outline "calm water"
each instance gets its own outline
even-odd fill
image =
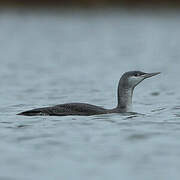
[[[180,176],[180,78],[180,13],[176,12],[147,13],[143,12],[128,12],[120,10],[87,12],[73,11],[27,11],[23,10],[0,10],[0,92],[1,96],[0,111],[0,180],[60,180],[71,180],[107,180],[111,179],[136,180],[152,180],[156,179],[165,180],[178,180]],[[26,117],[16,116],[16,113],[33,108],[69,102],[86,102],[110,108],[116,105],[116,90],[119,79],[123,72],[130,70],[139,70],[150,72],[162,71],[162,75],[146,80],[135,89],[133,100],[134,111],[141,114],[135,115],[123,115],[117,114],[86,117],[71,116],[67,117]]]

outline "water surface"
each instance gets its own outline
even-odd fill
[[[45,11],[5,10],[0,11],[0,63],[1,100],[0,111],[0,135],[1,139],[0,146],[0,180],[32,180],[36,179],[43,180],[75,179],[98,180],[120,179],[127,180],[151,180],[158,179],[167,180],[171,179],[175,180],[180,178],[180,140],[180,85],[179,81],[180,53],[179,49],[180,35],[180,14],[176,12],[148,12],[116,10],[86,12],[65,10]],[[135,90],[133,100],[134,111],[140,114],[128,115],[113,114],[84,117],[75,116],[63,117],[27,117],[17,116],[16,113],[33,108],[41,107],[69,102],[81,102],[90,103],[110,108],[117,106],[116,94],[119,78],[124,72],[130,70],[139,70],[149,72],[162,71],[161,75],[144,81]]]

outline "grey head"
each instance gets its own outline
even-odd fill
[[[124,73],[121,78],[119,82],[118,91],[118,104],[117,108],[118,108],[125,112],[128,112],[132,111],[132,97],[134,88],[141,82],[145,79],[149,78],[156,75],[160,74],[160,72],[152,73],[147,73],[139,71],[131,71]]]
[[[130,71],[125,73],[124,73],[121,78],[120,81],[121,86],[129,88],[133,88],[135,87],[141,82],[145,79],[149,78],[156,75],[160,74],[160,72],[152,73],[147,73],[139,71]]]

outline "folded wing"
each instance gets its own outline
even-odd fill
[[[106,111],[107,110],[101,107],[89,104],[81,103],[71,103],[67,104],[62,104],[51,107],[47,107],[34,109],[27,111],[22,112],[17,115],[34,116],[59,116],[76,115],[87,115],[104,114]]]

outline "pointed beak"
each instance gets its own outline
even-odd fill
[[[160,72],[155,72],[157,73],[147,73],[143,75],[145,79],[148,78],[149,78],[156,75],[160,74]]]

